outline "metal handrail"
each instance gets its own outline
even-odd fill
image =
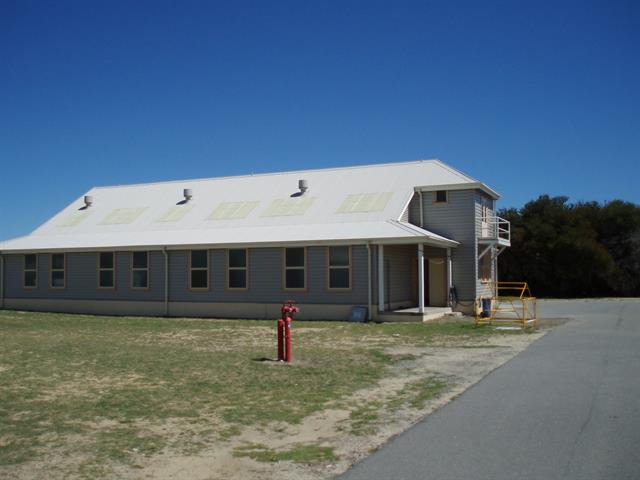
[[[519,324],[524,328],[536,325],[537,311],[536,298],[532,296],[527,282],[492,282],[493,295],[490,299],[491,304],[489,315],[482,316],[478,311],[476,318],[476,325],[480,325],[490,323],[515,323]]]
[[[498,216],[494,215],[493,216],[483,217],[481,219],[481,224],[486,223],[489,230],[489,235],[487,236],[482,235],[482,226],[481,229],[481,238],[489,238],[502,239],[510,242],[510,221]]]
[[[510,297],[510,295],[501,295],[500,292],[503,291],[513,291],[518,295],[515,295],[517,298],[522,299],[532,298],[532,296],[527,282],[511,282],[502,281],[493,283],[494,293],[495,297]]]

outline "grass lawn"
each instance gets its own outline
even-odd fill
[[[450,337],[495,335],[489,328],[477,328],[459,323],[436,325],[410,324],[354,324],[338,322],[293,322],[293,364],[285,365],[265,360],[275,358],[276,321],[232,321],[96,316],[0,311],[0,474],[3,468],[61,457],[73,459],[73,470],[59,474],[91,478],[102,475],[121,464],[135,468],[134,456],[149,456],[167,449],[183,452],[198,452],[213,442],[233,438],[245,426],[259,427],[275,422],[295,423],[359,389],[373,385],[388,373],[388,367],[403,360],[403,355],[389,355],[385,349],[390,346],[425,345]],[[266,447],[248,448],[239,454],[264,456],[268,458],[305,458],[312,454],[331,459],[331,450],[315,447],[277,454]],[[420,402],[426,391],[441,385],[428,384],[407,393],[407,402]]]

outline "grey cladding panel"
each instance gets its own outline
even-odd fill
[[[386,303],[395,303],[399,302],[406,303],[408,307],[413,305],[417,297],[417,293],[413,291],[412,280],[412,262],[416,262],[417,252],[417,245],[411,245],[409,246],[388,246],[384,248],[385,288],[385,293]]]
[[[291,298],[297,301],[306,303],[367,304],[367,252],[365,246],[353,246],[352,251],[352,269],[353,287],[351,292],[331,292],[326,289],[327,261],[327,247],[307,247],[307,291],[285,291],[282,287],[283,248],[259,248],[249,249],[248,290],[227,290],[227,251],[223,249],[209,250],[209,276],[210,288],[206,291],[188,291],[188,269],[189,251],[170,252],[170,301],[181,301],[236,302],[240,303],[247,302],[268,303],[279,302]]]
[[[435,233],[460,242],[460,246],[452,249],[452,280],[460,299],[465,300],[475,299],[476,293],[476,233],[475,190],[450,190],[448,194],[448,203],[434,203],[434,192],[423,192],[422,197],[424,221],[424,228]],[[410,205],[410,221],[419,226],[420,209],[419,198],[417,194]]]
[[[367,250],[365,245],[352,246],[352,290],[344,292],[327,291],[327,247],[307,247],[307,290],[303,292],[282,290],[282,248],[258,248],[249,250],[249,288],[245,290],[227,290],[226,274],[227,251],[221,249],[209,250],[209,289],[204,291],[189,290],[189,251],[169,251],[169,301],[194,302],[269,303],[280,302],[290,298],[302,303],[323,303],[353,305],[367,305]],[[6,277],[5,294],[6,298],[27,298],[101,300],[106,299],[164,301],[164,256],[162,252],[149,252],[149,288],[144,290],[131,289],[130,252],[116,252],[116,289],[97,289],[97,253],[67,253],[66,288],[61,290],[51,290],[48,283],[49,267],[49,254],[39,254],[37,289],[22,289],[22,255],[6,255],[5,260]]]
[[[7,270],[5,296],[9,298],[57,298],[62,299],[103,300],[108,299],[154,301],[162,300],[164,295],[164,261],[162,252],[149,252],[149,288],[144,290],[130,290],[130,252],[116,252],[116,284],[115,289],[99,289],[97,283],[97,253],[93,252],[67,253],[65,275],[66,285],[64,289],[49,289],[50,254],[38,254],[38,287],[34,289],[22,289],[22,275],[23,255],[7,255],[6,260]]]
[[[415,193],[411,200],[407,209],[408,215],[408,222],[418,226],[420,226],[420,197],[418,193]]]

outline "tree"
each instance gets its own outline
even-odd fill
[[[583,297],[613,295],[640,295],[640,207],[627,202],[613,201],[602,206],[596,202],[569,204],[567,197],[542,195],[537,199],[528,203],[521,209],[503,209],[499,214],[511,222],[512,246],[499,256],[501,281],[528,281],[537,296],[560,297]]]

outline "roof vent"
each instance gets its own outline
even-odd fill
[[[298,182],[298,187],[300,191],[301,194],[304,194],[308,189],[308,181],[305,179],[300,179]]]
[[[87,208],[91,206],[93,202],[93,196],[87,195],[86,195],[84,197],[85,208]]]
[[[187,202],[191,200],[193,195],[192,189],[185,188],[183,191],[184,199],[185,197],[185,202]]]

